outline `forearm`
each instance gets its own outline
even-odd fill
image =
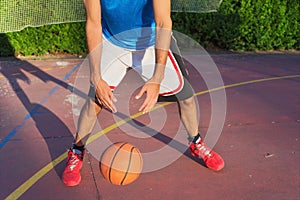
[[[100,68],[102,49],[101,45],[102,41],[102,36],[101,15],[101,11],[100,0],[97,1],[93,0],[83,0],[83,2],[85,6],[87,19],[86,20],[86,31],[87,43],[89,54],[89,60],[90,76],[91,82],[96,85],[98,81],[101,76]]]
[[[87,21],[86,28],[86,32],[87,42],[89,54],[89,59],[90,77],[90,81],[94,84],[96,84],[101,78],[101,74],[100,67],[102,51],[102,29],[101,24],[96,23]]]
[[[159,82],[160,84],[164,77],[165,67],[167,60],[170,44],[172,31],[172,22],[170,18],[165,18],[165,19],[156,21],[156,31],[155,52],[155,64],[156,62],[155,70],[153,75],[153,79],[158,82]]]

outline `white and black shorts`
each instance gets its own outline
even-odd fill
[[[152,76],[155,68],[155,47],[153,46],[143,50],[135,50],[125,49],[115,45],[110,42],[103,36],[103,40],[101,64],[101,73],[103,80],[105,80],[113,91],[120,83],[125,76],[128,69],[131,68],[137,72],[146,83]],[[160,87],[160,93],[158,101],[180,101],[191,97],[194,93],[190,84],[189,84],[187,72],[185,68],[183,60],[179,52],[176,40],[172,37],[171,43],[166,65],[164,77]],[[95,100],[95,92],[93,87],[90,87],[89,96]]]

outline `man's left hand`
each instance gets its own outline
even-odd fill
[[[143,113],[144,114],[150,111],[154,106],[157,102],[157,101],[159,94],[160,87],[160,83],[154,82],[150,80],[144,85],[140,91],[136,96],[136,97],[134,98],[139,99],[144,95],[142,94],[146,93],[146,98],[143,103],[139,109],[139,111],[142,111]]]

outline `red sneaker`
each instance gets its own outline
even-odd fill
[[[224,161],[221,156],[207,147],[205,143],[201,141],[197,143],[190,142],[190,148],[191,154],[195,157],[201,157],[204,161],[207,167],[213,170],[218,171],[224,168]]]
[[[82,166],[83,157],[84,155],[84,151],[81,152],[83,153],[75,153],[76,150],[74,150],[70,149],[68,152],[67,164],[62,175],[62,179],[65,185],[68,186],[75,186],[79,184],[81,180],[80,170]]]

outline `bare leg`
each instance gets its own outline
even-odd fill
[[[85,141],[83,141],[86,136],[91,133],[92,130],[96,122],[98,114],[99,114],[102,108],[92,100],[90,99],[88,99],[82,109],[78,120],[78,126],[76,135],[75,139],[75,143],[77,146],[81,146],[85,145]]]
[[[201,138],[197,138],[197,139],[196,143],[195,141],[190,143],[190,151],[193,156],[202,158],[207,167],[213,170],[218,171],[224,168],[224,161],[220,155],[212,150],[208,147],[207,148],[206,144],[201,141]],[[186,129],[190,136],[196,136],[198,133],[198,127],[197,112],[194,97],[181,101],[179,101],[180,110],[181,114],[181,119]]]
[[[92,100],[88,99],[85,103],[81,111],[78,121],[78,126],[76,135],[73,146],[68,152],[67,164],[62,175],[62,179],[65,185],[70,186],[74,186],[79,184],[81,180],[80,168],[81,169],[82,168],[84,153],[85,153],[84,149],[85,141],[84,141],[91,132],[94,126],[97,119],[97,116],[101,110],[101,107],[98,105]]]
[[[197,135],[198,133],[198,125],[197,112],[194,96],[191,97],[185,100],[179,101],[179,107],[180,111],[181,119],[185,127],[187,132],[188,132],[189,136],[193,137]]]

